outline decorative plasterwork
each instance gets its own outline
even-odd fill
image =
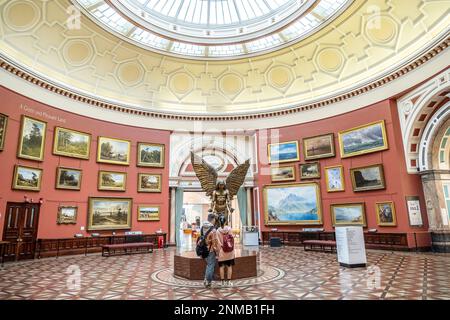
[[[100,28],[85,17],[81,15],[81,29],[70,30],[67,24],[69,0],[33,1],[33,8],[24,0],[0,1],[2,16],[0,23],[0,52],[3,67],[48,89],[93,105],[137,115],[170,119],[193,120],[222,120],[255,119],[284,115],[314,109],[360,95],[385,84],[413,70],[446,48],[448,43],[450,1],[382,1],[376,0],[358,1],[331,24],[316,34],[289,48],[255,58],[220,62],[183,60],[150,52],[125,42]],[[26,15],[9,14],[5,6],[21,8]],[[21,26],[25,31],[17,31]]]
[[[448,112],[450,108],[448,102],[450,99],[450,68],[437,75],[419,87],[397,100],[397,104],[402,133],[403,142],[407,168],[409,173],[417,173],[428,169],[427,151],[430,146],[430,139],[434,138],[430,133],[438,124],[439,120],[443,119],[439,116],[443,112]]]

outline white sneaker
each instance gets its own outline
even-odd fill
[[[233,282],[232,284],[231,280],[228,280],[227,285],[229,287],[233,287]]]

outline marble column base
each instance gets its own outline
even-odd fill
[[[431,233],[432,241],[432,251],[437,252],[450,253],[450,231],[436,231]]]

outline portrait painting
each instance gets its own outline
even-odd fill
[[[350,157],[370,153],[388,149],[388,143],[384,121],[380,121],[343,131],[339,132],[339,138],[341,157],[342,158]]]
[[[322,224],[322,219],[320,193],[319,185],[315,183],[299,183],[295,184],[288,184],[272,185],[264,187],[263,195],[265,214],[265,225],[299,225]]]
[[[368,166],[367,167],[353,168],[350,171],[353,186],[353,190],[356,192],[374,190],[385,189],[385,182],[383,166],[381,163],[376,165]]]
[[[377,202],[375,205],[376,209],[377,221],[379,226],[396,226],[396,215],[394,202],[390,201],[386,202]]]
[[[14,189],[21,190],[36,191],[40,191],[42,179],[42,174],[43,170],[39,168],[35,168],[17,165],[16,164],[15,168],[12,187]]]
[[[313,137],[303,138],[303,149],[305,160],[311,160],[331,157],[335,157],[334,135],[333,133],[327,134]]]
[[[0,150],[1,152],[4,148],[5,141],[6,137],[6,133],[8,120],[8,116],[4,115],[5,114],[0,114]]]
[[[56,188],[58,189],[81,190],[82,171],[78,169],[75,169],[59,167],[57,168],[56,183]]]
[[[110,230],[131,229],[132,198],[109,198],[89,197],[88,224],[88,230]]]
[[[127,173],[119,172],[103,171],[99,171],[98,182],[98,190],[117,191],[126,191],[126,187]]]
[[[274,163],[291,162],[299,160],[299,154],[298,141],[292,141],[288,142],[268,144],[268,157],[270,163]]]
[[[312,163],[308,163],[300,164],[300,178],[303,179],[315,179],[320,178],[320,163],[318,162],[310,162]]]
[[[44,151],[46,132],[47,123],[36,119],[25,116],[22,116],[20,133],[17,157],[31,160],[42,161],[44,156]]]
[[[160,219],[160,206],[145,205],[141,205],[139,206],[138,207],[138,221],[159,221]]]
[[[335,166],[325,167],[325,176],[326,180],[327,192],[334,192],[345,191],[345,182],[343,172],[343,166],[339,165],[340,166]]]
[[[58,155],[82,159],[89,159],[90,146],[91,140],[91,135],[86,133],[59,127],[55,127],[54,138],[53,154]]]
[[[151,174],[142,173],[138,174],[138,192],[161,192],[161,178],[162,178],[161,174]]]
[[[78,208],[74,206],[60,206],[58,209],[57,224],[76,224],[77,220],[77,212]]]
[[[295,181],[296,177],[295,166],[282,166],[280,167],[271,167],[271,180],[274,182]]]
[[[129,165],[130,161],[130,151],[131,143],[130,141],[104,137],[99,137],[98,139],[97,162],[108,163],[112,164],[125,165]]]
[[[348,226],[353,225],[362,226],[366,226],[365,207],[364,203],[350,203],[346,204],[331,204],[331,214],[332,218],[333,226]]]
[[[164,167],[164,163],[165,147],[163,144],[139,143],[137,148],[138,152],[137,160],[138,158],[138,166],[153,167]]]

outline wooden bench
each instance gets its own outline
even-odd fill
[[[131,243],[108,244],[102,246],[102,256],[107,257],[114,255],[126,254],[141,253],[153,253],[154,243],[146,242],[134,242],[136,243],[131,242]]]
[[[336,252],[336,241],[328,240],[304,240],[303,242],[304,250],[307,251],[314,251],[329,252],[331,253]]]

